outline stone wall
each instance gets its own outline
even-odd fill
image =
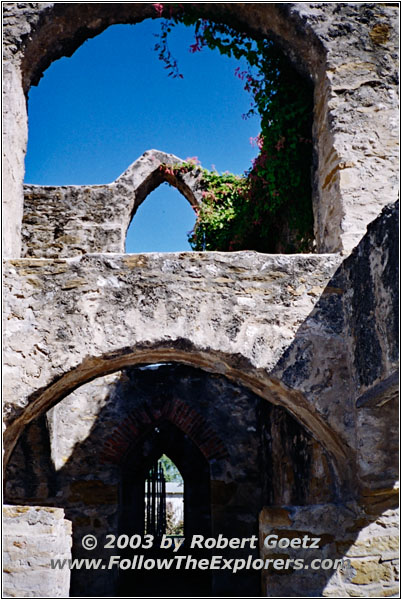
[[[298,69],[315,83],[315,111],[314,130],[316,161],[313,202],[318,252],[350,251],[364,234],[366,225],[375,218],[385,204],[395,201],[398,188],[397,124],[398,120],[397,87],[398,7],[390,4],[358,3],[304,3],[216,4],[198,4],[200,15],[223,21],[256,35],[268,35],[278,42]],[[24,96],[53,60],[72,53],[86,39],[96,35],[113,23],[135,23],[145,18],[157,16],[151,4],[73,3],[4,3],[5,70],[4,97],[5,122],[3,146],[6,158],[4,162],[4,197],[9,206],[4,249],[6,256],[20,256],[23,194],[22,188],[23,166],[27,133],[27,120]]]
[[[136,364],[176,361],[226,376],[229,380],[241,384],[269,402],[286,408],[323,447],[329,460],[321,475],[329,468],[333,472],[334,496],[337,502],[357,501],[354,536],[367,525],[359,517],[363,511],[370,525],[395,508],[396,496],[393,487],[398,475],[397,450],[398,439],[395,400],[395,375],[397,367],[396,313],[397,283],[397,206],[389,206],[371,226],[358,248],[345,260],[333,255],[268,256],[255,253],[221,253],[158,255],[90,255],[69,259],[20,259],[6,263],[4,296],[6,312],[5,391],[10,393],[7,406],[9,423],[5,436],[7,457],[24,427],[78,387],[91,380]],[[275,439],[291,439],[290,429],[276,438],[273,429],[270,435],[276,457]],[[268,501],[284,504],[280,493]],[[262,421],[276,423],[276,417],[266,415]],[[285,502],[295,502],[294,498],[284,491]],[[389,587],[377,579],[385,596]],[[317,470],[316,489],[321,485]],[[380,561],[387,561],[385,549]],[[97,405],[91,396],[94,413]],[[284,469],[279,478],[287,477]],[[55,464],[61,463],[55,453]]]
[[[71,560],[71,522],[64,519],[64,511],[60,508],[50,508],[39,506],[6,506],[3,509],[3,597],[18,598],[32,597],[47,598],[65,598],[69,596],[70,574],[69,568],[59,569],[51,569],[51,559]]]
[[[268,256],[250,252],[238,253],[197,253],[130,255],[88,255],[71,259],[24,259],[9,262],[5,280],[5,309],[9,326],[5,359],[8,395],[4,398],[6,413],[10,421],[19,415],[23,423],[37,415],[35,406],[45,408],[41,396],[52,382],[67,374],[70,382],[55,384],[59,392],[64,395],[80,384],[92,378],[137,362],[158,362],[177,360],[223,374],[261,395],[285,406],[341,459],[346,455],[341,443],[335,440],[332,428],[347,439],[352,430],[339,420],[338,411],[353,411],[351,395],[346,391],[342,408],[336,400],[347,376],[347,359],[343,341],[330,322],[325,331],[326,341],[332,340],[336,347],[336,355],[321,356],[321,365],[328,359],[331,370],[337,364],[332,386],[326,385],[325,395],[321,390],[309,400],[271,377],[271,373],[328,284],[340,261],[338,256]],[[330,319],[328,308],[339,304],[339,288],[329,286],[318,320]],[[317,413],[314,405],[319,396],[323,409]],[[330,424],[331,432],[319,413],[328,414],[325,421]],[[308,373],[308,383],[315,386]],[[311,336],[310,330],[300,336]],[[47,408],[55,401],[49,398]]]
[[[275,369],[275,375],[290,387],[298,386],[307,397],[320,390],[316,401],[321,413],[327,410],[324,406],[327,396],[334,383],[339,394],[332,396],[331,410],[336,412],[335,421],[342,422],[346,430],[353,431],[357,438],[349,444],[356,449],[359,478],[365,494],[378,494],[381,487],[387,492],[397,480],[398,416],[398,331],[399,325],[398,302],[398,233],[399,207],[397,203],[385,208],[380,216],[368,228],[367,234],[334,275],[310,314],[296,334],[293,342],[283,355]],[[347,344],[347,367],[340,360],[340,348],[335,339],[325,339],[329,330]],[[333,380],[335,374],[342,372],[345,387]],[[320,356],[321,364],[314,367],[314,356]],[[346,401],[351,391],[353,399],[350,404]],[[314,377],[320,367],[319,383]]]
[[[130,223],[137,210],[148,194],[164,181],[168,182],[179,190],[194,208],[200,203],[202,196],[202,176],[201,169],[197,168],[186,173],[174,175],[167,174],[160,169],[161,165],[183,165],[183,160],[173,155],[153,150],[146,152],[137,160],[114,182],[108,185],[88,186],[63,186],[59,187],[24,185],[24,211],[22,231],[22,257],[52,258],[71,257],[93,252],[106,253],[124,252],[126,233]]]
[[[304,597],[398,597],[399,589],[399,511],[390,509],[374,518],[354,503],[340,505],[326,504],[304,507],[267,507],[260,513],[260,538],[261,558],[273,560],[262,573],[263,591],[267,596],[282,597],[295,597],[295,590],[303,590]],[[296,547],[295,538],[303,540],[307,536],[304,547]],[[304,561],[294,568],[296,559]],[[294,543],[295,547],[287,544],[286,539]],[[277,543],[285,546],[268,547]],[[316,545],[312,538],[319,539]]]
[[[397,278],[395,247],[397,210],[393,207],[378,219],[353,255],[338,269],[341,258],[334,256],[270,256],[253,253],[221,253],[161,255],[92,255],[71,259],[9,261],[5,271],[5,307],[8,326],[5,355],[6,409],[13,433],[75,387],[89,379],[137,362],[177,360],[222,373],[272,402],[283,405],[323,443],[340,464],[352,460],[356,431],[356,401],[361,394],[392,375],[397,368],[395,285]],[[370,351],[371,377],[367,378],[367,356]],[[361,279],[361,264],[370,266]],[[382,235],[384,223],[389,225],[387,237]],[[367,288],[367,292],[358,289],[358,280]],[[367,263],[368,254],[374,261]],[[365,292],[365,302],[359,300]]]
[[[117,509],[116,489],[111,491],[114,463],[97,479],[87,473],[77,487],[64,474],[70,460],[89,444],[94,453],[87,455],[81,466],[91,468],[100,444],[90,445],[93,428],[104,432],[111,423],[120,444],[101,445],[103,456],[123,458],[127,421],[97,419],[114,405],[109,393],[127,382],[135,367],[158,363],[182,363],[184,369],[200,369],[227,391],[231,389],[239,404],[225,401],[229,421],[243,415],[248,426],[239,433],[244,449],[260,454],[265,480],[257,482],[262,504],[261,532],[315,532],[323,537],[320,556],[349,558],[346,569],[312,578],[309,572],[265,573],[263,593],[299,595],[301,589],[315,595],[394,595],[396,582],[394,546],[398,467],[397,381],[398,377],[398,206],[393,203],[397,187],[396,76],[397,6],[392,4],[322,3],[199,4],[199,12],[256,34],[273,35],[292,61],[315,84],[315,167],[313,204],[318,251],[332,254],[300,255],[265,255],[252,252],[121,255],[126,227],[142,200],[162,181],[158,164],[179,159],[158,153],[145,154],[114,182],[103,186],[57,188],[27,187],[23,230],[24,257],[20,259],[23,161],[26,138],[26,110],[23,97],[54,59],[71,54],[81,43],[114,23],[133,23],[155,15],[151,4],[97,3],[5,3],[4,194],[7,207],[4,280],[5,333],[4,338],[5,461],[11,458],[7,491],[12,502],[57,504],[57,489],[69,506],[84,511],[88,494],[105,500],[105,523],[111,524]],[[176,416],[166,436],[177,429],[180,443],[200,459],[201,466],[229,455],[235,441],[222,438],[226,420],[199,400],[186,411],[178,400],[173,403]],[[189,177],[171,180],[195,207],[201,188],[196,171]],[[53,571],[39,580],[53,597],[68,584],[65,573]],[[36,574],[35,570],[12,584],[21,593]],[[171,413],[155,399],[148,405],[150,415]],[[99,507],[92,509],[80,526],[95,527]],[[224,475],[212,496],[227,499]],[[62,514],[50,508],[43,510],[43,524],[55,514],[62,523]],[[229,506],[215,501],[208,505],[217,515]],[[240,399],[247,396],[258,413],[250,414]],[[246,429],[257,425],[261,434],[258,443]],[[330,494],[323,496],[321,481],[330,481]],[[133,418],[118,401],[118,415]],[[25,506],[29,519],[42,510]],[[275,476],[278,482],[271,489],[266,480]],[[247,389],[236,397],[235,386]],[[193,424],[201,418],[197,436]],[[17,506],[9,514],[23,514]],[[146,457],[145,445],[137,456]]]

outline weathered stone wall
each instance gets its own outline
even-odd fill
[[[399,439],[398,399],[399,359],[398,341],[399,337],[399,287],[397,283],[399,266],[398,239],[399,211],[398,204],[384,208],[380,218],[370,225],[366,235],[350,257],[345,262],[345,271],[348,275],[346,284],[349,290],[350,307],[345,334],[349,341],[354,385],[356,389],[356,444],[361,482],[367,496],[378,503],[382,488],[385,496],[396,480],[397,464],[396,458]]]
[[[64,511],[60,508],[48,508],[41,506],[9,506],[5,505],[3,511],[3,597],[29,598],[36,597],[65,598],[69,596],[70,573],[69,568],[59,569],[51,569],[50,563],[51,559],[71,560],[71,523],[64,519]]]
[[[397,144],[398,140],[397,67],[398,5],[366,3],[304,3],[216,4],[198,4],[200,15],[227,22],[252,34],[272,36],[283,48],[295,65],[314,81],[315,87],[315,114],[314,129],[316,160],[313,204],[318,252],[349,251],[364,234],[366,225],[375,218],[385,204],[395,201],[398,185],[395,174],[398,167]],[[26,113],[23,97],[53,60],[72,53],[84,40],[97,34],[113,23],[133,23],[156,15],[151,4],[97,3],[4,3],[5,70],[4,107],[6,116],[4,129],[5,175],[4,198],[9,205],[5,247],[6,256],[19,256],[21,243],[20,232],[22,214],[22,179],[27,130]]]
[[[395,311],[397,268],[395,259],[396,211],[394,207],[378,219],[354,254],[339,269],[340,258],[335,256],[268,256],[255,253],[106,256],[94,255],[71,259],[10,261],[5,272],[5,306],[8,325],[5,355],[6,407],[9,423],[19,416],[9,430],[10,439],[30,420],[88,379],[140,362],[176,360],[225,374],[271,401],[286,407],[331,453],[340,464],[354,459],[357,411],[356,402],[361,393],[391,376],[397,368],[397,348],[394,335],[397,318]],[[372,377],[359,383],[359,377],[367,377],[367,352],[372,352],[370,361]],[[373,259],[361,280],[361,267],[368,255]],[[359,453],[368,459],[372,445],[360,446]],[[359,280],[366,285],[365,300],[360,300]],[[380,480],[383,464],[375,461],[369,477],[376,467]],[[384,453],[390,480],[395,473]],[[389,225],[387,236],[382,235],[385,222]]]
[[[107,253],[124,252],[126,233],[132,218],[148,194],[165,180],[180,190],[192,206],[196,207],[202,199],[202,176],[201,169],[197,168],[186,173],[174,175],[167,174],[160,167],[164,165],[172,166],[182,164],[183,160],[173,155],[153,150],[146,152],[137,160],[113,183],[100,186],[63,186],[59,187],[24,185],[24,211],[22,231],[22,257],[53,258],[70,257],[94,252]]]
[[[8,492],[13,502],[57,502],[57,473],[61,477],[72,456],[89,442],[93,427],[107,427],[108,419],[97,421],[121,375],[136,365],[176,362],[224,377],[229,386],[245,386],[260,407],[261,444],[265,477],[278,475],[276,489],[261,482],[261,499],[268,505],[261,516],[261,531],[314,531],[323,535],[324,553],[351,557],[350,569],[311,580],[309,573],[267,574],[263,593],[286,595],[294,587],[330,595],[393,595],[396,583],[394,550],[398,430],[397,424],[398,238],[396,192],[396,69],[397,5],[367,3],[199,4],[199,12],[257,34],[273,35],[296,66],[315,82],[315,168],[313,205],[318,252],[341,252],[329,255],[263,255],[252,252],[121,255],[126,227],[140,203],[163,179],[147,153],[114,183],[103,186],[56,188],[26,187],[24,257],[20,259],[23,161],[26,139],[26,111],[24,95],[53,60],[72,53],[83,41],[115,23],[133,23],[155,15],[151,4],[97,3],[5,3],[4,194],[7,210],[5,254],[14,258],[5,262],[5,333],[4,338],[5,460],[20,439],[11,462]],[[170,180],[195,206],[200,182],[195,178]],[[102,480],[89,492],[110,500],[109,482]],[[81,501],[84,487],[73,490],[67,478],[60,491]],[[293,469],[299,455],[314,467],[307,477],[305,469]],[[212,453],[229,449],[216,430]],[[321,496],[320,480],[331,480],[331,496]],[[97,508],[87,515],[82,527],[95,527]],[[29,476],[25,481],[17,472],[20,464]],[[29,457],[29,447],[36,447],[38,460]],[[113,521],[116,501],[114,494],[109,516]],[[73,416],[85,416],[77,429]],[[121,424],[114,431],[125,441]],[[113,477],[113,466],[101,476]],[[294,427],[284,409],[298,422]],[[308,506],[300,507],[300,492]],[[204,444],[196,438],[197,453]],[[56,404],[64,398],[68,409]],[[358,245],[344,261],[342,256]]]
[[[260,513],[260,545],[262,558],[280,561],[276,563],[271,562],[267,570],[262,572],[263,591],[267,596],[282,597],[295,597],[295,590],[303,590],[304,597],[397,597],[399,593],[399,511],[388,509],[375,518],[353,503],[343,505],[323,504],[306,507],[267,507]],[[275,537],[264,542],[268,536],[277,536],[278,541],[285,538],[292,540],[310,538],[304,542],[307,547],[265,547],[275,542]],[[303,567],[294,569],[294,563],[289,562],[286,570],[285,564],[288,559],[292,560],[303,559]],[[310,548],[311,538],[319,538],[318,548]],[[331,559],[333,565],[338,558],[343,560],[336,569],[329,567]],[[327,563],[313,562],[313,560],[327,560]]]
[[[95,377],[119,369],[131,363],[176,360],[225,374],[240,383],[245,383],[257,393],[284,405],[342,460],[347,454],[332,432],[332,428],[347,439],[353,440],[353,428],[345,427],[344,414],[353,412],[352,398],[345,388],[348,370],[344,342],[330,322],[325,332],[325,340],[331,339],[336,347],[336,356],[320,357],[320,368],[327,359],[334,372],[333,383],[313,394],[314,401],[293,394],[273,376],[274,368],[329,282],[340,261],[338,256],[268,256],[251,253],[206,253],[130,255],[89,255],[73,259],[23,259],[9,263],[5,281],[6,317],[9,322],[5,362],[9,394],[5,400],[6,413],[12,421],[19,413],[23,422],[32,417],[42,401],[39,397],[53,380],[71,371],[70,390],[62,384],[56,386],[63,395],[89,379],[89,367]],[[330,286],[319,320],[331,319],[327,309],[338,303],[339,291]],[[344,389],[345,400],[339,407],[339,389]],[[319,396],[323,409],[318,412],[313,408]],[[93,366],[85,365],[85,357],[94,357]],[[325,421],[330,424],[331,432],[319,412],[326,416]],[[322,345],[322,336],[318,335],[317,344]],[[301,337],[312,335],[307,329]]]
[[[10,451],[23,427],[83,383],[134,364],[175,361],[226,375],[230,380],[245,385],[259,396],[284,407],[321,443],[330,460],[321,470],[333,469],[334,493],[337,503],[355,499],[371,524],[395,506],[396,498],[393,486],[397,478],[397,413],[395,405],[395,374],[397,367],[396,313],[397,283],[397,206],[387,208],[373,224],[359,246],[345,261],[334,255],[269,256],[252,253],[223,253],[156,255],[89,255],[72,259],[23,259],[6,262],[5,299],[6,317],[5,390],[10,392],[7,408],[10,425],[6,432],[6,454]],[[357,515],[354,536],[365,526]],[[389,586],[374,578],[386,596]],[[379,545],[380,561],[389,560]],[[275,438],[273,428],[271,452],[275,452]],[[282,502],[280,493],[269,502]],[[369,556],[368,569],[375,565]],[[294,502],[290,493],[286,501]]]
[[[290,387],[298,387],[307,397],[319,391],[316,401],[321,414],[327,411],[327,394],[336,388],[339,394],[332,396],[331,411],[337,404],[336,420],[357,437],[350,445],[356,449],[359,477],[366,494],[377,494],[382,486],[386,495],[397,479],[398,417],[398,333],[399,325],[398,302],[398,227],[399,203],[384,209],[380,217],[370,225],[366,235],[350,256],[341,265],[322,294],[314,309],[299,329],[292,344],[287,349],[275,369],[275,376]],[[340,362],[340,338],[347,344],[346,363]],[[342,373],[344,388],[339,379],[335,385],[334,378],[336,373]],[[329,344],[326,338],[330,330],[334,336]],[[320,357],[321,364],[314,364],[314,357]],[[315,378],[319,369],[319,384]],[[327,358],[323,358],[323,348]]]

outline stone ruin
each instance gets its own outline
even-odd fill
[[[50,568],[50,558],[94,558],[80,543],[84,535],[133,534],[143,531],[144,478],[150,463],[166,452],[181,470],[185,484],[185,535],[242,537],[259,536],[260,546],[252,551],[253,557],[344,559],[336,570],[280,570],[200,572],[180,579],[185,595],[256,596],[397,597],[398,591],[398,312],[397,89],[398,7],[396,3],[215,3],[195,5],[201,17],[222,21],[252,34],[273,37],[299,71],[314,84],[314,139],[313,206],[317,253],[293,255],[234,252],[124,254],[125,232],[139,205],[164,179],[157,165],[181,162],[177,157],[149,150],[111,185],[58,187],[23,185],[27,129],[26,94],[54,59],[71,54],[87,39],[116,23],[133,23],[156,16],[151,3],[4,3],[4,184],[4,439],[5,481],[4,597],[43,597],[140,595],[158,576],[103,570],[70,571]],[[306,534],[320,538],[319,550],[296,548],[268,549],[263,542],[267,535],[292,538]],[[170,180],[193,206],[200,202],[200,178],[193,172]],[[96,556],[106,559],[114,552],[99,545]],[[163,583],[174,591],[179,578],[166,576]]]

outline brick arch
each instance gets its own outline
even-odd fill
[[[104,442],[101,452],[101,461],[108,463],[119,464],[124,460],[131,448],[146,436],[147,432],[160,422],[165,420],[174,425],[190,438],[208,461],[215,459],[221,459],[227,457],[227,450],[222,440],[202,415],[179,398],[173,398],[165,402],[161,410],[152,406],[140,406],[114,428],[109,438]]]

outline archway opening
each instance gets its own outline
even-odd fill
[[[350,476],[349,461],[351,449],[319,416],[307,402],[300,393],[288,389],[283,394],[275,380],[271,380],[265,371],[258,369],[252,370],[247,360],[239,363],[239,356],[211,350],[205,351],[186,339],[139,344],[131,348],[127,347],[99,356],[86,358],[77,366],[58,377],[28,399],[28,407],[23,415],[18,416],[9,423],[4,433],[4,465],[6,466],[17,443],[29,423],[39,418],[81,387],[93,381],[101,380],[104,376],[113,378],[123,369],[129,368],[150,369],[141,365],[154,365],[158,367],[164,364],[181,364],[201,369],[206,372],[223,375],[232,383],[246,387],[251,392],[273,404],[284,407],[301,425],[315,437],[331,456],[340,481],[349,481]]]
[[[139,207],[132,219],[126,235],[126,244],[125,249],[127,253],[152,252],[165,252],[192,251],[188,240],[188,236],[194,226],[195,220],[195,212],[186,199],[173,187],[166,183],[162,183],[159,187],[149,194]]]
[[[165,454],[178,468],[184,482],[184,537],[189,545],[194,535],[234,537],[258,537],[258,514],[263,506],[287,504],[305,505],[329,501],[336,493],[330,455],[281,407],[274,407],[242,386],[230,381],[224,376],[177,363],[159,364],[143,364],[87,382],[26,428],[11,458],[7,474],[7,503],[62,506],[73,525],[73,557],[86,557],[80,541],[88,532],[100,537],[111,534],[120,539],[125,558],[132,560],[136,551],[128,545],[131,538],[135,541],[146,533],[146,479],[152,466]],[[166,580],[165,576],[155,581],[154,572],[133,568],[117,577],[118,573],[94,573],[92,579],[74,571],[72,581],[72,595],[97,595],[108,588],[110,595],[125,595],[134,585],[141,586],[141,596],[152,592]],[[219,595],[245,595],[252,589],[258,593],[258,573],[245,572],[236,576],[236,587],[230,572],[215,573],[213,582],[201,573],[199,583]],[[157,544],[150,548],[149,558],[171,558],[172,551]],[[173,578],[172,586],[184,586],[184,596],[191,589],[194,572],[190,568],[190,582],[185,577]],[[190,548],[183,544],[183,552],[208,559],[209,548]],[[102,549],[104,560],[109,560],[109,554],[116,554],[115,549]],[[247,554],[258,556],[258,548],[243,548]]]
[[[140,151],[130,153],[138,156],[144,151],[143,138],[147,123],[151,126],[152,135],[146,147],[161,146],[153,142],[163,129],[166,143],[161,144],[181,156],[197,154],[204,166],[210,165],[211,170],[203,175],[203,200],[190,241],[192,249],[221,251],[254,250],[271,253],[306,252],[314,250],[311,178],[312,150],[312,88],[309,82],[299,75],[275,45],[271,58],[264,58],[268,71],[260,70],[261,81],[267,81],[277,73],[282,73],[280,87],[272,92],[266,92],[271,84],[262,88],[268,99],[258,106],[262,135],[253,127],[253,135],[244,136],[242,115],[248,111],[233,107],[235,95],[232,89],[245,93],[240,82],[233,79],[230,87],[222,78],[220,69],[217,79],[220,85],[214,85],[213,74],[217,74],[216,67],[223,59],[237,63],[241,53],[231,52],[237,59],[224,56],[218,61],[213,58],[204,69],[191,69],[196,73],[194,82],[190,82],[192,93],[191,99],[181,92],[182,81],[174,81],[175,94],[173,103],[169,94],[163,94],[163,103],[145,102],[149,113],[144,114],[142,92],[147,86],[136,86],[128,104],[131,116],[140,117],[137,132],[133,126],[123,126],[121,134],[102,133],[103,114],[95,112],[98,102],[91,101],[91,112],[84,125],[74,129],[90,132],[91,142],[70,143],[70,147],[91,150],[94,138],[98,140],[99,149],[108,138],[107,152],[101,151],[103,155],[118,154],[112,143],[121,137],[132,146],[133,140],[143,145]],[[245,175],[219,174],[223,165],[238,173],[240,169],[231,167],[228,162],[243,162],[242,170]],[[235,70],[242,80],[251,78],[241,63],[235,68],[231,63],[230,70]],[[242,139],[241,153],[231,141],[239,137],[240,130]],[[235,116],[236,125],[230,125],[230,135],[227,134],[226,122]],[[122,121],[119,114],[114,116],[112,130]],[[123,95],[113,90],[111,105]],[[244,156],[257,155],[251,166],[249,160],[245,165]],[[202,145],[207,138],[212,154],[208,153]],[[81,166],[94,160],[75,160]],[[130,80],[124,72],[125,91]],[[215,93],[223,85],[226,95]],[[252,149],[248,140],[256,140],[256,148]],[[136,27],[149,27],[149,22],[145,21]],[[245,89],[254,89],[254,84],[246,83]],[[145,76],[154,83],[152,73]],[[174,105],[179,104],[177,116],[171,113],[178,108]],[[189,34],[182,25],[178,30]],[[99,37],[109,35],[110,28]],[[46,147],[55,147],[47,140]],[[254,93],[254,100],[262,95]],[[254,65],[250,59],[248,68]],[[164,130],[166,120],[169,128]],[[94,137],[92,128],[98,133]]]
[[[191,595],[194,584],[202,595],[209,596],[211,592],[211,574],[198,569],[180,570],[180,578],[171,564],[179,550],[181,555],[194,554],[190,547],[190,541],[195,533],[201,533],[206,537],[212,535],[210,484],[211,475],[209,463],[188,435],[166,418],[162,417],[144,429],[137,440],[133,441],[131,450],[125,454],[120,465],[120,489],[119,530],[122,535],[143,536],[144,546],[141,550],[144,561],[162,561],[157,576],[154,570],[139,569],[129,570],[120,573],[118,584],[118,596],[128,596],[135,588],[137,596],[165,596],[167,587],[171,596]],[[124,555],[129,561],[133,561],[133,551],[127,547]],[[148,378],[149,372],[139,376]],[[171,478],[177,481],[164,481]]]

